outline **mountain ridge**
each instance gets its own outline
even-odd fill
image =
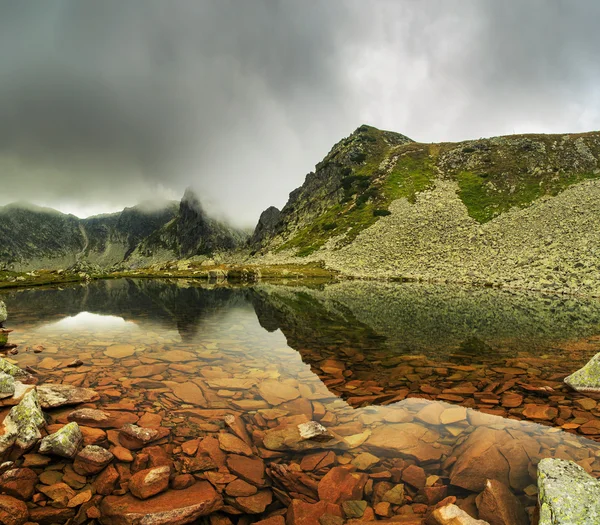
[[[54,209],[36,206],[28,203],[11,203],[0,208],[0,269],[15,270],[61,269],[94,267],[104,269],[126,266],[132,267],[180,257],[178,236],[172,239],[170,249],[157,254],[152,253],[156,246],[148,239],[175,221],[184,224],[189,217],[180,218],[182,204],[174,201],[166,201],[162,207],[150,206],[144,203],[112,213],[97,215],[82,219],[70,214],[66,214]],[[218,251],[234,249],[245,240],[245,234],[207,217],[202,210],[197,210],[194,222],[201,222],[205,225],[203,231],[197,235],[212,238],[211,250]],[[186,256],[202,255],[208,251],[200,248],[205,239],[196,239],[193,225],[187,238]],[[187,190],[188,199],[192,198],[193,192]],[[139,250],[144,245],[144,251]]]

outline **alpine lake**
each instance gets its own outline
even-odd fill
[[[600,300],[425,284],[352,281],[233,284],[182,279],[116,279],[52,287],[3,290],[0,294],[9,311],[10,342],[19,346],[6,359],[35,376],[39,384],[67,384],[96,391],[95,401],[45,410],[47,435],[74,421],[80,425],[85,445],[97,445],[111,452],[111,461],[99,474],[73,469],[73,461],[31,450],[14,459],[11,468],[30,469],[26,502],[33,523],[180,524],[336,525],[373,521],[425,525],[436,508],[452,502],[476,519],[488,520],[502,511],[517,525],[537,523],[537,463],[547,457],[573,460],[595,477],[600,476],[600,396],[573,392],[562,381],[600,351]],[[123,425],[147,428],[134,439],[123,439]],[[9,414],[10,406],[1,408],[1,421]]]

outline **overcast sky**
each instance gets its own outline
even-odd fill
[[[180,198],[187,186],[195,187],[207,208],[242,226],[253,226],[262,210],[271,205],[281,207],[333,144],[363,123],[397,131],[423,142],[451,141],[522,132],[575,132],[600,128],[600,70],[598,66],[600,3],[595,0],[173,0],[0,0],[0,204],[22,199],[84,216],[119,209],[153,197]]]

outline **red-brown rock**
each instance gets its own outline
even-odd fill
[[[363,490],[368,478],[367,474],[354,472],[350,469],[343,467],[334,467],[322,478],[318,485],[318,493],[320,500],[338,504],[348,500],[361,500],[363,495]]]
[[[263,461],[259,458],[251,458],[232,454],[227,457],[226,463],[230,471],[244,480],[256,486],[261,487],[265,485],[265,466]]]
[[[272,502],[273,495],[271,490],[262,490],[251,496],[237,497],[235,501],[236,502],[236,506],[244,512],[251,514],[259,514],[265,511],[266,507]]]
[[[23,525],[29,518],[29,511],[25,503],[11,496],[5,495],[0,495],[0,522],[4,525]]]
[[[107,466],[114,458],[113,454],[101,447],[94,445],[88,445],[79,452],[75,458],[73,469],[79,474],[84,475],[97,474]]]
[[[486,521],[491,525],[528,525],[529,521],[525,511],[520,501],[515,496],[507,486],[495,480],[487,480],[485,489],[477,498],[477,506],[480,518]]]
[[[310,504],[298,499],[293,499],[288,509],[286,515],[286,525],[319,525],[319,518],[329,514],[335,516],[342,517],[342,512],[340,506],[324,501],[320,501],[314,504]]]
[[[35,486],[38,481],[38,476],[34,471],[28,468],[16,468],[4,472],[0,477],[0,492],[4,493],[10,496],[24,500],[30,499],[33,494]]]
[[[222,500],[211,484],[205,481],[201,481],[186,489],[166,492],[158,495],[151,499],[142,501],[129,494],[122,496],[108,496],[103,499],[100,507],[102,525],[138,525],[142,523],[148,523],[154,525],[180,525],[192,522],[202,516],[206,516],[222,508],[223,504]]]
[[[542,420],[546,420],[550,421],[557,417],[558,413],[558,409],[557,408],[545,405],[526,404],[523,411],[523,415],[528,418],[533,419]]]
[[[146,499],[165,491],[169,487],[170,466],[161,466],[140,471],[133,475],[129,483],[129,489],[133,495],[140,499]]]
[[[175,490],[182,490],[189,487],[194,484],[196,480],[193,475],[189,474],[182,474],[174,477],[171,483],[171,487]]]
[[[415,465],[411,465],[402,471],[402,480],[417,489],[420,490],[424,488],[426,483],[426,474],[423,468]]]
[[[98,476],[94,481],[93,485],[97,493],[103,495],[110,495],[115,488],[116,484],[119,479],[119,475],[116,469],[113,465],[108,465]]]

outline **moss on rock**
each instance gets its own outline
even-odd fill
[[[545,458],[538,464],[538,494],[540,510],[540,516],[539,525],[588,525],[600,523],[600,483],[574,462],[559,459]]]
[[[598,353],[583,367],[565,378],[564,381],[570,387],[580,392],[600,392],[600,353]]]

